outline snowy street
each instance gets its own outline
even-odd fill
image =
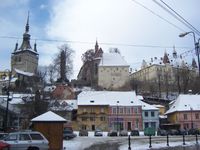
[[[67,150],[118,150],[128,150],[128,137],[108,137],[106,131],[103,136],[104,137],[94,137],[92,133],[90,133],[88,137],[81,137],[77,136],[76,138],[69,140],[64,140],[63,143],[63,147]],[[143,136],[135,137],[131,137],[131,150],[144,150],[149,149],[149,137],[145,136],[141,135]],[[152,136],[152,148],[156,148],[155,149],[167,147],[166,136]],[[182,146],[183,146],[183,137],[181,136],[169,136],[169,147]],[[195,136],[185,136],[185,146],[195,145],[196,144],[196,140]]]

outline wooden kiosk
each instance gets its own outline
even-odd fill
[[[33,130],[39,131],[40,132],[48,139],[49,143],[49,149],[52,150],[62,150],[63,148],[63,125],[66,121],[65,119],[58,115],[50,111],[47,112],[41,115],[36,117],[31,120],[33,124]]]

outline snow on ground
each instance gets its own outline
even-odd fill
[[[74,132],[77,134],[77,137],[73,139],[69,140],[64,140],[63,143],[63,149],[70,150],[83,150],[95,144],[104,143],[116,143],[120,144],[119,150],[127,150],[128,148],[128,137],[109,137],[107,136],[107,132],[103,132],[103,137],[96,137],[94,136],[94,132],[89,132],[89,133],[88,137],[80,137],[78,136],[78,132]],[[139,137],[131,137],[131,149],[136,150],[145,150],[149,149],[149,141],[147,136],[143,136],[143,133],[141,133]],[[155,149],[163,148],[167,147],[166,142],[166,137],[158,137],[156,136],[151,138],[155,140],[153,141],[152,139],[152,148],[157,148]],[[182,146],[183,146],[182,138],[177,139],[173,137],[174,138],[173,142],[172,140],[169,140],[169,147]],[[185,146],[195,145],[196,144],[195,137],[194,139],[190,141],[186,141],[186,145]]]
[[[136,143],[135,144],[131,144],[131,148],[134,150],[146,150],[150,149],[149,146],[149,144],[144,143],[146,144]],[[168,147],[166,144],[166,141],[165,143],[161,142],[163,143],[152,144],[152,148],[156,149]],[[183,142],[178,141],[176,142],[170,142],[169,147],[170,148],[172,148],[178,146],[184,146],[183,145]],[[119,147],[119,150],[126,150],[128,149],[128,145],[123,145]],[[184,145],[185,146],[195,145],[197,143],[194,141],[190,141],[192,142],[188,142],[186,143],[188,144]]]

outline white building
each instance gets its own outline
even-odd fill
[[[119,53],[103,53],[100,63],[98,67],[98,85],[106,89],[116,89],[122,87],[129,79],[129,66],[127,63]]]

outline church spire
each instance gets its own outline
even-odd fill
[[[23,51],[24,50],[31,50],[32,48],[30,44],[30,39],[31,35],[27,32],[29,32],[29,11],[28,13],[27,22],[25,28],[25,33],[23,35],[23,40],[21,45],[19,49],[19,50]]]
[[[28,33],[29,31],[29,11],[28,11],[27,24],[26,22],[25,32]]]
[[[167,51],[165,51],[163,59],[163,63],[166,64],[170,63],[168,56],[166,52]]]
[[[192,60],[192,66],[193,68],[197,68],[197,64],[194,58]]]
[[[95,52],[96,54],[99,49],[99,46],[96,38],[95,50]]]

